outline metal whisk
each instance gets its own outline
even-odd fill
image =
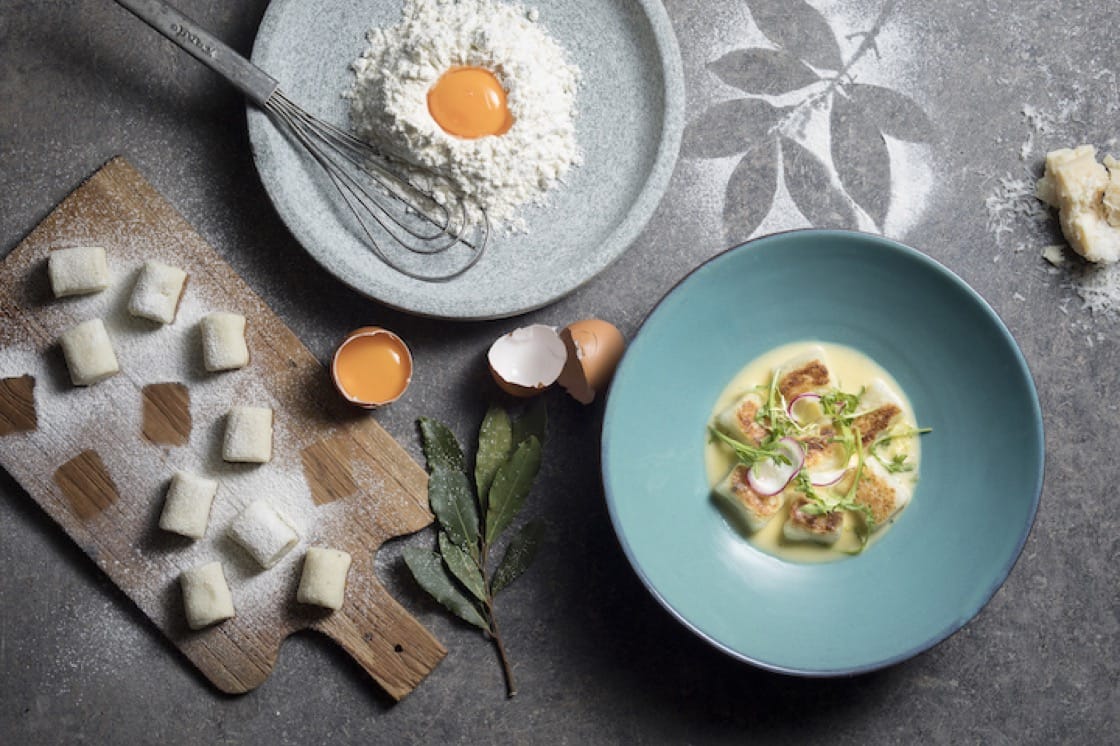
[[[341,128],[318,119],[291,101],[279,88],[279,82],[161,0],[115,0],[239,89],[251,102],[259,107],[321,167],[359,227],[367,245],[384,263],[408,277],[423,281],[445,282],[463,274],[480,260],[489,241],[490,225],[484,209],[470,206],[459,196],[448,205],[412,184],[406,174],[408,168],[423,170],[429,179],[441,180],[451,187],[443,192],[458,194],[447,176],[422,167],[399,154],[389,154],[361,140]],[[465,258],[443,273],[423,273],[410,268],[382,245],[388,240],[411,254],[438,255],[461,246]]]

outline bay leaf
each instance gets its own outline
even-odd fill
[[[511,423],[508,413],[501,407],[491,406],[487,412],[480,428],[477,453],[475,463],[475,480],[480,504],[484,512],[489,489],[498,468],[508,457],[513,445],[513,436]]]
[[[464,459],[462,450],[452,431],[444,424],[436,420],[425,417],[419,417],[418,422],[422,438],[422,446],[427,462],[428,470],[432,471],[436,465],[443,465],[450,468],[462,471],[464,467]]]
[[[523,505],[540,466],[541,458],[541,446],[536,437],[531,435],[517,447],[509,459],[499,467],[491,486],[485,523],[485,542],[491,544],[507,528]]]
[[[483,577],[478,565],[470,555],[459,546],[444,532],[440,530],[438,538],[439,551],[447,568],[456,579],[480,601],[486,601],[486,592]]]
[[[477,552],[479,532],[479,512],[470,483],[463,472],[449,467],[438,462],[431,471],[428,486],[429,503],[440,524],[454,542],[473,554]]]
[[[530,521],[522,526],[510,541],[501,563],[495,571],[491,583],[492,591],[495,595],[506,587],[529,567],[539,550],[544,534],[544,524],[539,521]]]
[[[484,630],[488,630],[489,626],[476,605],[455,584],[439,554],[419,547],[406,547],[403,552],[404,559],[413,576],[421,587],[438,602],[463,620]]]

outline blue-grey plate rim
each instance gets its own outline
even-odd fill
[[[649,23],[661,64],[663,105],[662,124],[656,153],[641,190],[605,240],[597,244],[597,250],[590,252],[578,268],[550,277],[551,288],[534,295],[522,286],[489,304],[455,304],[440,306],[415,297],[403,298],[386,295],[352,279],[342,268],[331,263],[331,250],[322,248],[316,234],[299,216],[299,212],[281,198],[270,163],[276,160],[266,136],[276,129],[262,111],[253,106],[248,107],[248,130],[253,159],[266,192],[282,221],[308,254],[331,274],[357,292],[392,308],[423,317],[461,321],[488,320],[512,317],[547,306],[584,286],[621,257],[637,238],[655,211],[667,189],[678,157],[685,119],[684,71],[678,43],[666,10],[660,0],[628,0],[640,8]],[[269,43],[286,8],[303,0],[272,0],[267,7],[255,37],[251,59],[259,65],[261,45]],[[469,281],[477,266],[462,277]],[[438,294],[440,283],[428,285]],[[398,275],[403,284],[408,279]]]
[[[936,646],[958,631],[982,611],[1009,576],[1020,556],[1036,520],[1044,482],[1045,458],[1038,459],[1028,516],[1008,560],[993,577],[992,583],[973,608],[940,631],[907,650],[862,665],[839,668],[817,669],[781,665],[730,647],[696,626],[662,594],[642,567],[625,534],[612,493],[609,475],[610,462],[607,457],[612,413],[611,402],[615,389],[612,383],[606,399],[600,446],[601,476],[609,515],[615,535],[629,564],[642,584],[662,608],[687,629],[713,647],[729,656],[762,669],[782,674],[808,678],[829,678],[860,675],[892,666],[916,656]],[[1027,362],[1012,334],[997,313],[981,295],[949,268],[921,251],[883,236],[841,229],[797,229],[764,235],[726,249],[699,264],[678,280],[654,305],[644,317],[630,345],[635,343],[647,327],[647,323],[676,291],[700,270],[734,252],[753,250],[759,242],[794,234],[824,238],[842,236],[871,241],[905,253],[953,285],[980,308],[1008,343],[1020,371],[1030,385],[1031,418],[1036,425],[1035,445],[1041,455],[1045,453],[1044,423],[1036,385]],[[625,354],[615,375],[622,373],[628,361]]]

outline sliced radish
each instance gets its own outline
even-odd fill
[[[787,406],[787,414],[792,421],[800,426],[819,420],[823,415],[820,403],[821,397],[818,393],[806,392],[794,397]]]
[[[801,445],[794,439],[787,437],[778,441],[777,449],[791,463],[781,464],[772,459],[767,459],[755,462],[748,471],[747,480],[752,490],[759,495],[764,497],[778,494],[785,488],[801,469],[804,463],[805,453]]]
[[[811,484],[819,487],[830,486],[839,482],[848,471],[847,467],[813,471],[808,472]]]

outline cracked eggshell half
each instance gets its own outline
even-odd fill
[[[610,323],[596,319],[587,319],[570,324],[561,331],[560,336],[566,347],[566,362],[558,381],[574,399],[584,404],[591,404],[598,392],[607,386],[625,350],[625,341],[620,331]]]
[[[516,397],[531,397],[551,386],[557,379],[563,369],[567,355],[566,347],[554,327],[541,324],[536,324],[517,329],[501,337],[493,343],[488,352],[488,362],[492,376],[502,390]]]

